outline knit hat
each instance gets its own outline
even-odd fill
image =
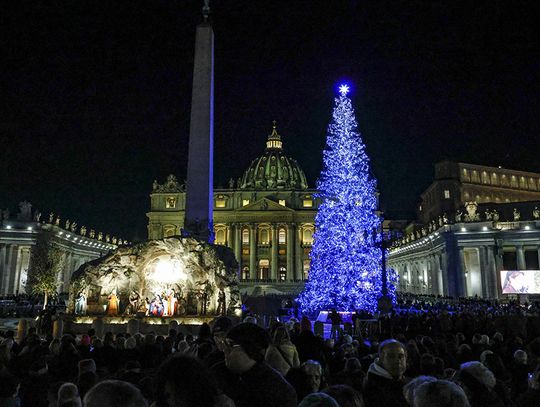
[[[227,338],[232,340],[241,346],[247,355],[252,359],[258,362],[262,362],[264,358],[265,352],[269,345],[269,338],[267,333],[264,329],[253,323],[246,322],[238,325],[232,328],[227,335]]]
[[[226,333],[231,329],[233,324],[232,323],[231,319],[225,316],[220,316],[222,317],[217,318],[214,323],[212,329],[212,334],[221,333]]]
[[[460,366],[459,378],[466,386],[472,389],[481,390],[478,388],[482,386],[490,390],[492,390],[496,383],[495,375],[485,366],[481,362],[477,361],[472,361],[464,363]]]
[[[300,403],[297,407],[339,407],[339,405],[335,399],[328,395],[324,393],[313,393],[306,396]]]
[[[79,372],[79,376],[87,372],[96,373],[96,364],[94,360],[92,359],[84,359],[79,361],[78,366]]]

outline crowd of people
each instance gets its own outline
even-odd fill
[[[377,320],[378,329],[367,332],[359,321],[343,326],[328,339],[307,317],[282,322],[272,319],[267,326],[261,326],[260,318],[248,316],[241,322],[220,316],[210,324],[201,325],[195,337],[182,327],[168,331],[168,335],[157,335],[153,332],[113,335],[110,331],[100,337],[92,329],[82,335],[63,334],[59,339],[48,333],[38,333],[32,328],[20,339],[11,331],[0,332],[0,406],[35,407],[69,406],[106,407],[232,407],[280,407],[339,406],[343,407],[408,406],[420,407],[443,406],[499,407],[508,406],[540,406],[540,310],[538,304],[494,303],[473,299],[451,301],[438,297],[400,296],[394,312]]]

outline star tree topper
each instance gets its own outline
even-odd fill
[[[348,85],[344,84],[343,84],[339,86],[339,91],[341,95],[346,96],[349,91],[350,90]]]

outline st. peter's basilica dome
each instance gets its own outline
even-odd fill
[[[241,178],[239,188],[244,189],[269,190],[274,189],[285,189],[306,190],[308,186],[305,174],[299,165],[297,161],[283,154],[281,136],[277,133],[275,121],[272,132],[268,137],[264,154],[252,161],[249,167]]]

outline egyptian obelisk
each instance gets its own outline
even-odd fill
[[[209,20],[209,0],[205,0],[203,11],[204,21],[196,27],[196,33],[190,128],[185,212],[184,229],[186,234],[199,240],[213,243],[213,138],[214,102],[214,36],[212,26]]]

